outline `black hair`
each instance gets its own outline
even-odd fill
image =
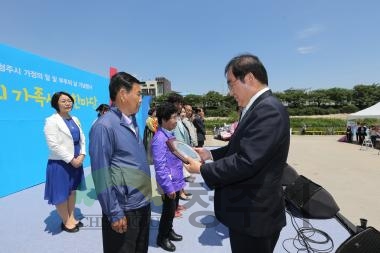
[[[157,108],[153,107],[149,109],[148,114],[150,116],[154,115],[152,114],[157,110],[155,109]]]
[[[96,111],[99,112],[101,112],[105,110],[109,110],[110,108],[111,107],[107,104],[101,104],[97,107]]]
[[[168,102],[164,102],[157,107],[156,114],[158,120],[158,124],[160,125],[162,124],[162,120],[168,121],[171,117],[173,114],[177,114],[177,110],[176,106],[172,103]]]
[[[63,91],[60,91],[55,93],[54,94],[51,99],[51,106],[58,112],[60,112],[59,109],[58,101],[61,96],[64,95],[68,96],[74,105],[74,101],[75,102],[73,97],[68,93]]]
[[[101,104],[97,107],[96,111],[98,112],[98,117],[99,117],[106,112],[110,110],[110,106],[107,104]]]
[[[140,81],[136,78],[129,74],[125,72],[119,72],[112,76],[109,86],[109,92],[110,98],[113,102],[114,101],[116,100],[116,96],[119,91],[121,88],[125,88],[128,93],[132,90],[133,84],[140,84]]]
[[[225,69],[225,75],[227,75],[228,71],[231,70],[232,74],[238,79],[242,82],[244,78],[248,73],[252,73],[259,82],[265,85],[268,85],[268,79],[266,70],[264,66],[257,56],[250,54],[244,54],[237,56],[230,60],[226,66]]]
[[[204,113],[204,109],[200,107],[198,107],[194,109],[194,110],[197,115],[200,111],[201,112],[202,109]]]

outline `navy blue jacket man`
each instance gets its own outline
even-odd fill
[[[111,78],[109,86],[110,97],[112,104],[110,111],[98,119],[93,125],[90,132],[90,141],[89,146],[91,161],[91,170],[98,199],[102,209],[102,223],[103,253],[109,253],[120,252],[143,253],[148,251],[149,235],[151,211],[150,207],[151,193],[151,179],[150,170],[143,142],[139,136],[135,115],[138,111],[142,100],[140,81],[126,72],[119,72]]]
[[[268,81],[265,67],[255,55],[246,54],[235,57],[226,65],[225,72],[230,93],[243,109],[240,121],[227,146],[209,151],[203,148],[196,149],[203,161],[211,159],[215,162],[203,164],[189,158],[190,164],[185,167],[192,173],[201,173],[205,182],[210,188],[215,189],[214,208],[216,218],[229,228],[231,248],[233,253],[242,252],[259,252],[264,253],[273,252],[281,230],[286,224],[283,192],[281,184],[281,176],[287,160],[290,139],[289,122],[289,117],[286,109],[279,100],[274,97],[268,87]]]

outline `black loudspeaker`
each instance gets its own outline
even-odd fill
[[[282,176],[281,181],[282,186],[287,186],[295,182],[299,175],[293,167],[288,164],[284,167]]]
[[[321,219],[332,218],[336,215],[339,210],[338,206],[333,198],[324,188],[301,175],[294,181],[294,182],[286,187],[284,192],[285,194],[285,199],[295,208],[306,218],[314,218]]]
[[[357,234],[353,235],[343,242],[336,251],[336,253],[379,253],[380,251],[380,232],[375,229],[372,227],[367,227],[366,229],[362,231]]]

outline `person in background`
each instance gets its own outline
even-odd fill
[[[239,125],[227,146],[216,149],[210,151],[204,148],[196,148],[203,161],[213,160],[213,162],[203,164],[193,159],[188,156],[189,165],[184,165],[191,173],[200,173],[206,183],[211,189],[215,189],[214,208],[217,219],[227,226],[229,230],[231,248],[233,253],[253,252],[272,253],[278,240],[280,233],[286,222],[283,192],[281,181],[283,170],[286,165],[290,141],[290,126],[288,112],[281,102],[274,96],[268,87],[268,79],[266,69],[257,56],[249,54],[243,54],[232,59],[225,68],[225,73],[230,93],[243,109]]]
[[[110,110],[110,106],[107,104],[101,104],[97,107],[96,112],[98,112],[97,118],[98,116],[98,118]]]
[[[184,110],[185,114],[181,119],[184,126],[189,133],[190,137],[190,142],[189,146],[196,147],[198,143],[196,129],[193,123],[193,117],[194,117],[193,113],[192,106],[188,104],[187,104],[183,106],[182,110]],[[185,179],[186,182],[192,183],[195,181],[195,177],[190,174],[185,168],[183,168],[183,172]]]
[[[150,164],[152,164],[152,158],[150,144],[151,144],[151,140],[157,130],[158,126],[158,124],[156,114],[156,108],[154,107],[148,110],[148,117],[146,120],[146,124],[144,130],[143,140],[145,149],[146,150],[149,163]]]
[[[191,146],[191,137],[189,131],[183,122],[183,119],[186,118],[186,113],[184,108],[182,107],[178,109],[180,110],[179,111],[177,119],[178,119],[177,126],[173,131],[175,136],[176,136],[177,140],[181,141]]]
[[[206,132],[204,122],[204,112],[203,108],[196,108],[195,111],[196,115],[194,117],[193,123],[196,129],[197,135],[197,140],[198,142],[197,147],[203,147],[206,137]]]
[[[177,124],[173,132],[176,139],[185,143],[189,145],[191,144],[190,135],[188,131],[185,127],[182,121],[182,119],[186,116],[186,112],[183,109],[183,96],[177,93],[172,93],[167,97],[167,102],[174,104],[177,109]],[[192,194],[182,189],[179,198],[182,200],[190,200]],[[182,209],[177,211],[175,215],[176,217],[180,217],[181,215],[180,211],[185,210],[184,206],[180,205],[179,204],[179,209]],[[189,176],[191,174],[187,172],[184,176],[185,177]]]
[[[166,143],[170,139],[176,139],[172,132],[172,130],[177,126],[177,109],[174,104],[166,102],[158,106],[157,113],[159,127],[152,140],[152,153],[156,175],[156,179],[159,186],[163,203],[161,216],[158,230],[157,245],[167,251],[175,251],[176,248],[172,241],[182,241],[182,236],[175,233],[173,229],[173,221],[177,207],[179,206],[179,200],[180,192],[183,188],[185,184],[183,180],[183,162],[172,153]]]
[[[365,124],[360,124],[358,128],[357,127],[357,131],[358,141],[361,146],[363,142],[365,138],[365,137],[367,134],[367,126],[366,128]]]
[[[356,144],[357,143],[359,143],[359,127],[361,127],[361,125],[358,121],[355,126],[356,131],[355,129]]]
[[[76,219],[74,215],[76,195],[76,189],[86,190],[83,186],[84,181],[83,162],[86,154],[85,147],[85,137],[81,128],[79,119],[69,114],[73,108],[74,102],[73,96],[63,91],[54,93],[51,100],[51,105],[57,112],[45,120],[44,132],[49,150],[49,155],[46,172],[46,179],[44,200],[48,200],[48,203],[56,206],[56,209],[62,221],[61,226],[61,230],[71,233],[78,232],[80,227],[84,227],[82,223]]]
[[[118,72],[111,78],[109,86],[109,93],[112,104],[110,111],[98,119],[93,125],[90,131],[90,138],[89,149],[91,161],[91,170],[95,188],[102,211],[102,225],[103,251],[108,253],[121,252],[139,253],[148,251],[150,221],[151,215],[150,202],[152,192],[150,170],[144,146],[138,132],[138,128],[135,116],[141,106],[142,96],[140,82],[130,74],[123,72]]]
[[[194,116],[192,106],[189,104],[187,104],[183,106],[185,110],[185,116],[182,120],[182,121],[184,125],[188,130],[189,134],[190,134],[191,144],[192,147],[196,147],[198,144],[197,136],[197,132],[195,127],[193,123]]]
[[[377,127],[373,125],[370,128],[369,135],[374,148],[376,147],[376,140],[379,136],[379,134],[377,130]]]
[[[181,125],[180,128],[176,128],[176,130],[174,133],[175,136],[179,136],[179,138],[183,138],[181,141],[185,142],[187,145],[192,146],[192,138],[190,134],[190,130],[187,126],[185,122],[187,118],[186,115],[186,111],[184,107],[181,108],[180,119],[179,117],[180,121],[177,124]],[[183,171],[184,179],[186,182],[194,182],[195,178],[193,178],[189,172],[183,167]],[[185,200],[187,200],[186,196],[183,192],[181,195],[181,199],[185,198]],[[180,132],[177,131],[180,129],[184,130]]]
[[[305,123],[302,123],[301,134],[301,135],[305,135],[306,134],[307,126]]]
[[[346,141],[350,143],[352,143],[352,136],[353,134],[352,129],[350,125],[348,125],[346,129]]]

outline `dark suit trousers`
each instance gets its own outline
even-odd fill
[[[137,209],[125,212],[125,216],[127,217],[127,232],[122,234],[116,232],[110,227],[112,226],[103,212],[102,223],[103,247],[104,253],[120,253],[124,252],[133,253],[147,253],[148,251],[149,236],[150,224],[151,212],[150,205]]]
[[[173,226],[173,221],[175,214],[176,208],[178,207],[180,191],[176,192],[176,196],[175,199],[170,199],[166,194],[162,196],[163,205],[162,206],[162,211],[160,220],[159,224],[158,235],[166,239],[169,235],[170,230],[172,230]]]
[[[253,253],[272,253],[275,247],[279,237],[280,231],[269,236],[265,237],[255,237],[239,232],[235,230],[229,229],[231,249],[233,253],[244,253],[248,252]]]

